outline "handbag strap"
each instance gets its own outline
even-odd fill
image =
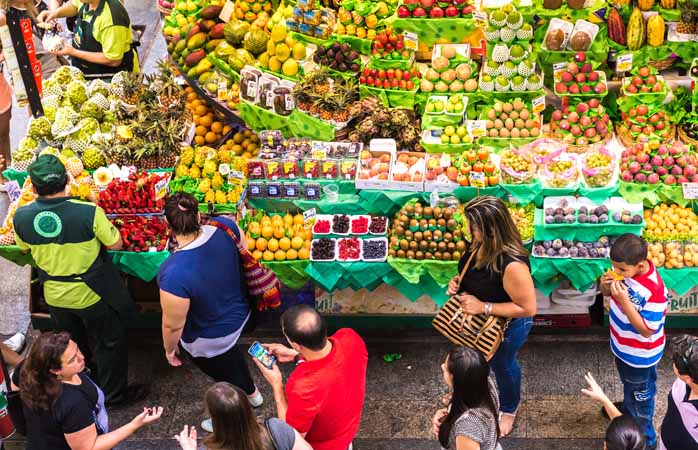
[[[220,222],[213,220],[208,220],[207,224],[223,231],[229,236],[230,236],[238,249],[240,253],[245,253],[249,251],[246,249],[242,248],[240,240],[236,234],[231,228]],[[240,230],[241,234],[243,232]]]
[[[459,279],[459,286],[464,276],[467,271],[468,270],[472,260],[477,251],[478,250],[474,250],[471,254],[463,268],[460,274]]]

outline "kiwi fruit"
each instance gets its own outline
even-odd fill
[[[430,207],[425,207],[423,211],[424,217],[428,218],[432,218],[433,216],[433,209]]]
[[[456,250],[461,253],[465,251],[466,247],[466,246],[465,242],[461,240],[456,243]]]
[[[436,225],[441,228],[446,228],[446,224],[447,224],[446,220],[444,218],[440,218],[436,221]]]
[[[423,239],[427,241],[431,241],[433,236],[432,231],[428,230],[427,230],[423,232]]]
[[[419,242],[419,246],[420,250],[425,251],[429,249],[429,242],[425,240],[423,240]]]
[[[433,241],[429,242],[429,249],[433,251],[437,249],[438,245],[437,242]]]
[[[401,249],[397,251],[397,255],[395,255],[399,258],[405,258],[405,251]]]
[[[389,248],[388,255],[391,257],[396,257],[396,252],[395,250],[391,248],[390,250]]]
[[[455,220],[453,219],[448,219],[448,220],[446,223],[446,228],[449,230],[453,230],[456,228],[457,224]]]
[[[434,254],[434,258],[437,260],[442,260],[442,253],[438,251],[437,250]]]
[[[453,214],[453,212],[452,208],[445,208],[442,213],[443,217],[447,220],[451,218]]]
[[[418,260],[423,260],[424,258],[424,253],[421,251],[417,251],[415,254],[415,258]]]
[[[434,209],[433,207],[433,216],[438,219],[442,217],[443,210],[439,207],[435,207]]]
[[[418,242],[423,240],[423,236],[422,232],[418,231],[413,234],[413,239]]]
[[[400,249],[403,250],[403,251],[408,249],[409,247],[409,243],[406,239],[402,239],[399,243]]]
[[[452,242],[453,240],[453,235],[449,232],[445,232],[443,236],[444,241],[447,242]]]
[[[415,252],[411,250],[408,250],[406,253],[407,260],[408,259],[414,259],[415,257]]]
[[[417,230],[419,227],[419,222],[415,219],[411,219],[409,222],[409,228],[413,231]]]
[[[459,261],[461,257],[461,253],[458,251],[454,251],[452,254],[452,259],[455,261]]]
[[[442,232],[439,230],[434,230],[433,235],[433,239],[438,242],[439,241],[441,241],[443,236]]]
[[[447,246],[447,250],[450,252],[454,252],[456,249],[456,244],[452,242],[448,242]]]
[[[437,246],[438,251],[443,252],[447,249],[447,247],[446,243],[442,241],[443,242],[439,242]]]
[[[430,260],[434,259],[433,258],[433,253],[429,252],[425,252],[425,259]]]
[[[409,249],[415,251],[418,249],[418,243],[415,241],[410,241],[409,244]]]
[[[442,257],[443,260],[446,261],[450,261],[451,259],[451,254],[448,252],[443,252]]]

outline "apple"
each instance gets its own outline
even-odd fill
[[[434,6],[430,11],[430,17],[435,18],[440,18],[444,17],[444,11],[441,7],[437,6]]]
[[[425,9],[420,6],[418,6],[413,10],[412,15],[414,17],[425,17],[427,14],[425,10]]]
[[[403,5],[402,4],[399,8],[398,6],[397,13],[398,17],[403,18],[407,18],[411,16],[411,14],[407,7]]]
[[[573,81],[574,79],[574,77],[572,73],[566,71],[561,74],[561,80],[565,83],[569,83]]]
[[[593,71],[588,74],[588,80],[591,82],[596,82],[599,80],[599,76],[598,72],[594,71]]]
[[[643,173],[637,173],[634,178],[635,182],[641,183],[645,183],[647,180],[647,176]]]
[[[579,85],[575,84],[574,84],[570,86],[568,90],[570,94],[574,94],[575,95],[580,93],[580,90]]]
[[[458,9],[453,5],[449,5],[445,10],[445,15],[448,17],[454,17],[458,15],[459,13]]]
[[[555,87],[555,91],[559,93],[566,93],[567,91],[567,87],[565,83],[561,81],[562,82],[558,82]]]
[[[622,181],[627,182],[631,182],[633,179],[633,175],[628,171],[623,171],[621,175],[621,177]]]
[[[641,166],[639,162],[635,161],[631,162],[628,167],[629,171],[633,174],[636,174],[640,172],[641,168]]]
[[[689,176],[687,177],[692,177],[697,174],[698,174],[698,169],[695,165],[691,164],[689,164],[685,166],[684,171],[684,175]]]
[[[602,82],[601,82],[594,87],[594,92],[598,94],[603,94],[605,91],[606,93],[606,84]]]
[[[575,52],[574,59],[575,61],[580,63],[584,63],[586,60],[586,55],[584,52],[580,51],[576,53]]]
[[[578,65],[573,62],[569,62],[567,66],[567,71],[568,71],[574,75],[576,75],[578,72],[579,74],[579,69]]]
[[[659,166],[661,166],[663,163],[663,159],[659,156],[655,156],[651,158],[651,164],[656,167]]]
[[[670,174],[666,176],[665,176],[663,180],[664,183],[668,185],[672,185],[676,184],[676,178],[674,175]]]
[[[583,73],[577,73],[575,79],[576,82],[578,83],[582,83],[586,82],[586,75]]]
[[[683,174],[683,170],[678,165],[674,165],[671,169],[670,173],[676,176],[681,175]]]
[[[680,184],[686,183],[688,182],[688,178],[686,176],[682,175],[677,179],[677,183]]]
[[[590,74],[593,70],[591,63],[584,63],[581,69],[582,73]]]
[[[659,176],[664,176],[668,174],[669,172],[667,168],[662,166],[658,166],[660,167],[657,167],[656,172]]]
[[[636,155],[636,160],[642,164],[649,162],[649,156],[648,154],[644,152],[641,152]]]
[[[655,173],[651,173],[647,178],[647,182],[650,184],[655,184],[659,183],[660,179],[659,175]]]
[[[664,158],[663,165],[668,168],[675,164],[675,160],[672,156],[668,156]]]
[[[434,6],[435,0],[420,0],[420,3],[423,8],[428,9]]]

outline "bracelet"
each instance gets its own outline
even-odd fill
[[[488,302],[486,302],[484,307],[486,316],[490,316],[491,315],[493,306],[492,303]]]

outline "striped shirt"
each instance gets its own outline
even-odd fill
[[[667,292],[659,274],[653,264],[649,260],[650,270],[645,274],[630,278],[626,278],[623,282],[628,289],[630,299],[642,318],[647,328],[654,331],[650,337],[645,338],[635,329],[617,301],[612,298],[609,314],[611,341],[611,348],[614,355],[627,364],[633,367],[640,368],[651,367],[658,363],[662,356],[665,345],[665,336],[664,323],[666,315],[667,301]]]

